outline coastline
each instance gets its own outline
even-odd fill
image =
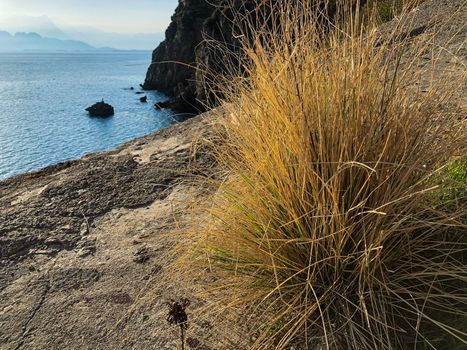
[[[0,190],[2,206],[0,213],[11,212],[15,206],[25,202],[25,197],[29,200],[36,196],[45,196],[52,200],[53,194],[51,189],[55,183],[60,183],[61,190],[59,194],[68,197],[72,197],[74,188],[68,188],[67,183],[79,178],[86,178],[85,183],[79,188],[80,194],[92,190],[102,192],[96,186],[101,180],[98,175],[110,174],[114,173],[115,177],[120,177],[127,181],[131,181],[137,184],[143,179],[149,181],[157,181],[162,182],[155,187],[143,189],[145,199],[126,198],[124,194],[117,192],[124,188],[110,187],[111,196],[123,195],[121,199],[115,201],[115,206],[109,207],[102,211],[104,214],[115,207],[134,207],[143,206],[152,201],[169,187],[169,183],[175,181],[180,177],[189,177],[190,171],[186,168],[194,166],[190,157],[192,142],[204,136],[209,130],[207,121],[211,114],[209,112],[188,120],[129,141],[117,147],[105,151],[90,153],[78,159],[62,162],[34,171],[13,176],[4,180],[0,181]],[[15,253],[5,253],[5,245],[2,245],[1,259],[14,257]],[[88,213],[93,219],[101,215],[101,211]],[[133,188],[135,184],[130,184],[129,189]],[[93,198],[81,198],[84,200]]]
[[[128,141],[126,141],[121,144],[104,150],[87,153],[78,158],[62,161],[34,170],[28,171],[10,176],[4,179],[0,178],[0,187],[5,183],[10,182],[8,181],[20,182],[34,178],[42,177],[56,173],[69,168],[86,159],[98,156],[110,155],[123,149],[131,147],[134,143],[143,142],[148,139],[150,139],[157,134],[174,127],[196,117],[186,118],[181,118],[179,122],[176,117],[172,118],[177,121],[171,125],[151,132],[145,135],[136,137]],[[210,114],[207,111],[205,115]]]
[[[59,53],[39,54],[18,53],[11,55],[0,54],[0,71],[2,75],[0,108],[2,112],[0,119],[1,128],[0,133],[0,181],[13,176],[41,169],[50,165],[77,159],[87,154],[113,148],[131,140],[172,124],[172,112],[168,109],[160,111],[154,109],[153,104],[166,96],[156,92],[144,92],[137,86],[144,76],[150,55],[146,53],[102,54],[63,54]],[[85,108],[103,98],[115,107],[115,114],[113,118],[102,119],[89,117]],[[143,93],[148,97],[148,103],[141,103],[140,98]]]

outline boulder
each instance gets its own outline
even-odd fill
[[[147,96],[144,96],[140,98],[140,102],[145,103],[147,102]]]
[[[86,111],[90,113],[89,114],[90,116],[101,117],[109,117],[114,115],[114,109],[111,105],[106,103],[105,103],[103,99],[102,101],[96,103],[90,107],[86,108]]]

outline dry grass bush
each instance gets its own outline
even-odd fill
[[[311,339],[320,336],[326,349],[427,349],[441,347],[438,329],[456,344],[466,344],[466,330],[447,321],[466,317],[465,213],[466,207],[434,200],[443,181],[437,174],[455,156],[465,154],[467,142],[462,122],[447,117],[440,108],[450,92],[438,84],[423,94],[415,85],[416,68],[409,63],[399,64],[407,42],[396,43],[390,38],[384,41],[370,25],[364,31],[351,12],[342,12],[346,25],[327,25],[325,35],[322,24],[302,2],[277,1],[272,5],[281,16],[277,23],[268,22],[269,31],[256,22],[254,34],[244,41],[246,56],[242,67],[247,74],[223,83],[222,94],[227,116],[219,120],[225,141],[214,148],[226,174],[208,211],[208,219],[194,235],[197,247],[195,256],[223,277],[208,286],[204,293],[216,295],[217,307],[229,306],[242,307],[256,315],[249,322],[256,322],[259,332],[253,349],[284,349],[298,339],[304,348],[313,348]]]

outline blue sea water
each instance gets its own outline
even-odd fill
[[[111,53],[0,53],[0,180],[18,174],[34,170],[63,161],[78,158],[88,153],[109,149],[132,139],[174,124],[171,111],[156,111],[153,106],[156,101],[164,100],[164,96],[154,92],[144,92],[148,97],[148,104],[141,103],[136,92],[140,90],[139,85],[144,79],[146,70],[151,58],[150,52],[113,52]],[[102,99],[115,107],[115,116],[105,119],[88,117],[85,108]],[[130,90],[131,85],[135,90]]]

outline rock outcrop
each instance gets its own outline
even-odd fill
[[[197,86],[195,80],[195,68],[197,59],[195,54],[197,46],[203,41],[203,35],[204,25],[207,19],[212,15],[215,10],[214,6],[203,0],[185,0],[180,2],[172,17],[172,21],[167,30],[165,40],[157,47],[153,53],[152,62],[148,70],[145,82],[143,86],[146,90],[154,89],[164,93],[174,100],[179,102],[175,105],[179,111],[186,112],[193,112],[200,108],[196,94]]]
[[[238,29],[233,23],[233,11],[244,14],[254,9],[258,5],[258,0],[220,0],[214,6],[212,1],[202,0],[180,0],[171,23],[166,32],[166,39],[155,49],[143,88],[147,90],[155,89],[171,97],[170,107],[180,112],[191,113],[198,113],[206,110],[206,105],[213,106],[205,90],[205,82],[215,80],[217,76],[226,74],[226,65],[240,50],[240,43],[237,35]],[[221,45],[212,45],[217,42],[222,43]],[[233,4],[233,8],[228,4]]]
[[[146,311],[138,312],[135,321],[128,310],[138,303],[138,298],[154,276],[162,276],[168,265],[167,249],[176,239],[175,233],[190,202],[197,197],[206,195],[206,189],[192,186],[195,177],[214,173],[215,165],[210,154],[204,151],[194,156],[191,140],[209,136],[209,117],[200,116],[133,141],[109,152],[88,155],[81,159],[52,166],[37,172],[14,177],[0,183],[0,350],[27,349],[177,349],[178,336],[171,334],[171,327],[165,322],[167,297],[157,298],[161,305],[145,305]],[[207,328],[200,323],[191,322],[190,329],[198,329],[201,335]],[[146,329],[160,329],[164,330],[156,335]]]
[[[114,109],[111,105],[106,103],[105,103],[103,99],[102,101],[96,103],[90,107],[86,108],[86,110],[89,114],[90,116],[97,117],[109,117],[114,115]]]
[[[164,93],[171,98],[170,106],[180,112],[197,113],[205,110],[208,97],[205,92],[204,83],[206,79],[210,80],[218,74],[224,74],[226,69],[225,63],[229,61],[227,47],[231,55],[239,52],[239,44],[233,23],[233,10],[227,5],[231,0],[220,0],[215,6],[212,1],[202,0],[180,0],[179,5],[172,17],[172,21],[166,32],[166,39],[155,49],[143,88],[147,90],[155,89]],[[239,13],[245,13],[255,8],[258,0],[234,0],[233,6]],[[213,47],[212,42],[222,42],[217,51]],[[206,76],[207,66],[210,73]]]

